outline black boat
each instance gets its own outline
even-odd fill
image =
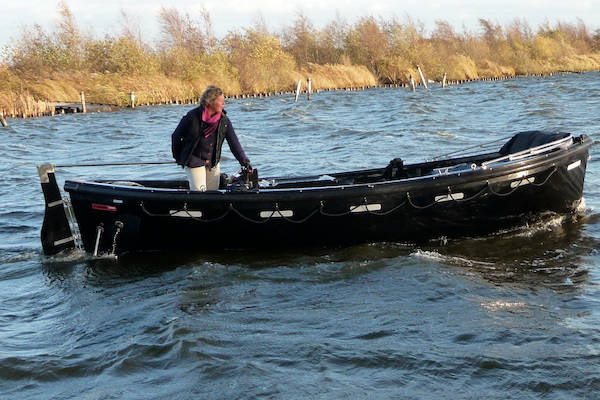
[[[70,194],[70,201],[62,198],[56,182],[53,165],[47,164],[38,167],[46,202],[46,213],[42,230],[42,243],[45,254],[53,254],[75,247],[79,242],[86,251],[95,255],[171,249],[236,248],[341,244],[378,241],[417,242],[434,238],[480,235],[523,224],[543,212],[572,213],[581,201],[588,155],[593,142],[586,134],[575,137],[567,133],[530,131],[516,134],[498,150],[474,155],[459,154],[449,158],[404,165],[401,159],[393,159],[386,167],[325,175],[281,178],[270,177],[255,181],[223,182],[220,190],[201,192],[189,191],[187,182],[174,180],[98,181],[67,180],[63,188]]]

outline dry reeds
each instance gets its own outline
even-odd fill
[[[576,24],[559,23],[555,26],[543,25],[534,33],[525,21],[515,20],[505,28],[484,19],[480,19],[481,33],[458,32],[445,21],[436,21],[436,29],[427,37],[421,24],[408,19],[404,22],[363,18],[351,25],[338,18],[319,30],[303,14],[279,35],[270,33],[263,24],[230,33],[220,41],[214,37],[209,13],[203,9],[198,20],[173,8],[163,8],[159,14],[162,35],[155,47],[142,40],[139,27],[124,24],[120,33],[99,39],[81,33],[69,8],[61,1],[59,8],[61,17],[55,31],[47,32],[38,26],[26,29],[14,43],[6,48],[7,62],[0,65],[0,109],[6,116],[32,116],[52,112],[50,101],[78,103],[83,90],[88,102],[121,106],[130,105],[130,92],[135,92],[138,104],[153,104],[194,101],[208,84],[217,84],[230,96],[294,90],[296,81],[310,77],[314,90],[408,83],[410,76],[417,77],[416,65],[420,65],[429,79],[456,81],[569,71],[600,70],[600,29],[593,35],[581,20]]]

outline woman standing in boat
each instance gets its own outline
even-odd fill
[[[218,190],[220,181],[220,159],[223,142],[226,139],[233,154],[241,165],[251,171],[252,167],[241,146],[224,108],[225,102],[223,91],[215,86],[207,86],[200,99],[200,106],[188,112],[181,120],[172,135],[172,153],[177,163],[185,169],[191,190],[199,191]]]

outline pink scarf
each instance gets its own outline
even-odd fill
[[[205,138],[207,138],[213,134],[216,130],[220,119],[222,114],[223,113],[219,112],[210,117],[210,111],[206,106],[203,111],[202,117],[202,121],[206,123],[206,127],[203,131]]]

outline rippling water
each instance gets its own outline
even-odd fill
[[[163,106],[108,113],[8,121],[11,127],[0,130],[0,199],[0,399],[88,399],[287,398],[597,399],[600,386],[600,225],[599,164],[593,154],[589,164],[580,218],[557,216],[540,219],[539,223],[485,237],[433,241],[420,247],[406,243],[376,243],[340,248],[222,252],[123,256],[119,261],[91,261],[79,255],[43,257],[38,234],[43,216],[43,199],[34,165],[45,162],[68,163],[170,160],[170,133],[189,107]],[[248,155],[263,176],[338,172],[384,165],[392,158],[401,157],[410,162],[507,136],[525,129],[556,129],[599,138],[600,73],[468,84],[413,93],[403,89],[374,89],[361,92],[324,92],[294,105],[292,96],[230,101],[226,107]],[[83,177],[151,178],[184,176],[176,166],[147,166],[131,168],[58,169],[59,179]],[[222,171],[236,172],[236,162],[225,148]]]

